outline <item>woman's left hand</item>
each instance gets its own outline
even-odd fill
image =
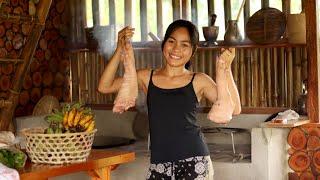
[[[221,51],[222,52],[220,56],[220,59],[225,62],[225,68],[228,69],[230,68],[233,60],[235,56],[235,48],[230,48],[226,49],[222,48]]]

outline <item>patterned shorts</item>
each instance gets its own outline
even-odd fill
[[[174,162],[170,162],[155,164],[151,164],[147,173],[147,175],[146,179],[149,180],[213,180],[213,169],[211,160],[209,156],[197,156]]]

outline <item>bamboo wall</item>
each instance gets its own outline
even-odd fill
[[[305,47],[299,47],[247,48],[241,48],[237,49],[235,59],[232,65],[232,71],[240,94],[241,102],[243,107],[296,107],[298,98],[302,91],[302,81],[307,78],[307,56]],[[81,100],[89,104],[112,104],[114,95],[102,95],[96,91],[99,79],[107,62],[104,58],[92,51],[82,51],[84,52],[74,53],[71,57],[72,100],[75,101]],[[199,48],[197,53],[192,61],[192,70],[195,72],[203,72],[215,79],[215,58],[218,54],[220,49]],[[137,69],[146,68],[154,68],[161,67],[162,63],[162,57],[160,49],[135,49],[136,65]],[[209,102],[204,101],[200,103],[203,106],[210,106]],[[118,75],[123,74],[123,69],[121,66],[118,71]]]

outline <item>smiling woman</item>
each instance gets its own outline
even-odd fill
[[[233,80],[230,66],[235,56],[235,50],[231,49],[223,50],[221,54],[216,61],[216,78],[217,84],[207,75],[203,73],[196,73],[187,69],[191,58],[196,51],[199,40],[199,34],[195,25],[188,21],[184,20],[177,20],[169,25],[162,43],[162,53],[165,63],[163,67],[156,69],[146,69],[138,70],[136,75],[139,88],[143,90],[147,97],[148,112],[151,144],[151,165],[147,175],[147,179],[154,179],[174,177],[178,179],[193,179],[198,178],[213,179],[213,172],[208,147],[204,141],[203,135],[197,122],[196,115],[197,108],[200,100],[205,98],[214,103],[208,117],[212,121],[218,123],[227,123],[231,120],[232,114],[239,114],[241,110],[240,101],[236,86]],[[110,93],[119,92],[117,98],[126,98],[128,97],[120,97],[121,89],[127,86],[127,88],[134,87],[135,82],[125,84],[127,74],[125,72],[124,77],[115,78],[116,71],[121,60],[125,64],[129,62],[134,62],[134,52],[130,40],[133,36],[134,32],[134,28],[126,27],[118,33],[118,44],[116,50],[105,69],[100,79],[98,90],[102,93]],[[133,89],[129,92],[137,91]],[[185,169],[186,166],[191,168]],[[130,72],[130,76],[134,76]],[[135,98],[133,94],[131,98]]]

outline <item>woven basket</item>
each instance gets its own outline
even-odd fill
[[[96,129],[90,132],[69,133],[59,134],[44,134],[44,128],[33,128],[31,129],[25,129],[21,132],[26,136],[26,150],[32,162],[36,163],[59,164],[67,163],[82,162],[86,160],[90,153]]]

